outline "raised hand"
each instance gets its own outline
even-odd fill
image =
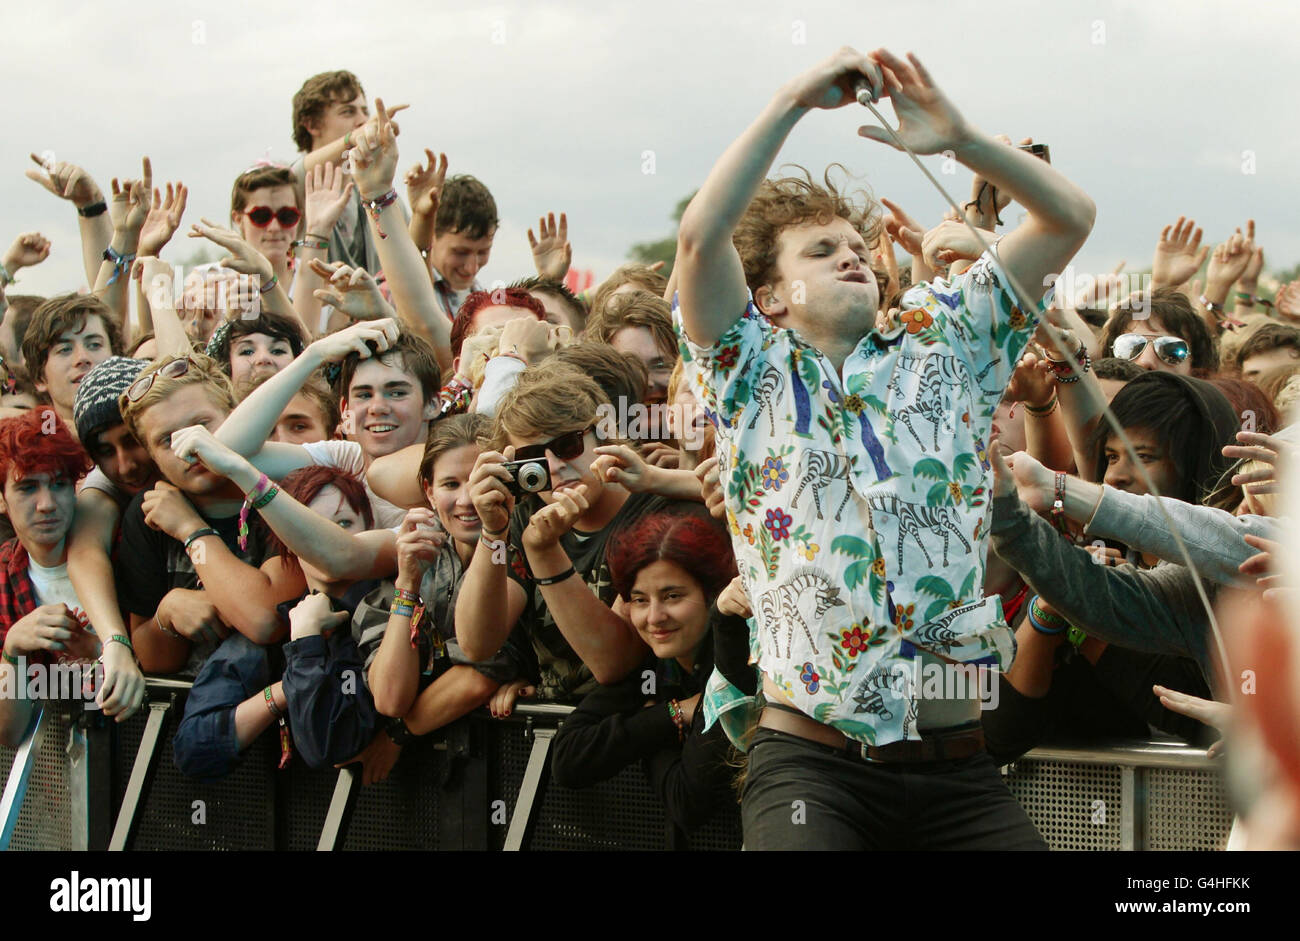
[[[1262,494],[1279,492],[1288,465],[1294,461],[1295,445],[1279,437],[1255,432],[1237,432],[1236,439],[1242,444],[1223,446],[1222,455],[1235,460],[1256,461],[1267,466],[1250,472],[1234,474],[1229,483],[1233,486],[1242,486],[1247,493]]]
[[[418,507],[408,511],[401,524],[396,542],[398,561],[397,587],[410,591],[417,591],[426,570],[435,560],[447,537],[446,532],[439,525],[436,513],[430,507]]]
[[[171,265],[161,260],[155,255],[139,257],[134,265],[133,274],[142,284],[146,300],[151,309],[175,308],[174,287],[174,271]]]
[[[66,162],[47,162],[33,152],[29,157],[42,169],[38,170],[26,169],[25,175],[42,186],[57,197],[69,200],[76,208],[81,209],[104,200],[102,191],[88,173],[79,166]]]
[[[936,85],[932,77],[914,54],[909,53],[905,61],[884,48],[871,53],[870,60],[879,65],[884,79],[884,94],[890,98],[899,121],[896,134],[914,153],[931,154],[958,147],[971,138],[972,129],[961,114]],[[868,125],[859,128],[859,135],[898,148],[889,134],[881,127]]]
[[[404,180],[407,187],[408,200],[412,213],[432,218],[436,213],[448,166],[448,161],[445,153],[440,153],[436,158],[432,150],[425,148],[428,165],[418,162],[405,173]]]
[[[985,245],[969,228],[964,222],[945,220],[933,229],[926,232],[922,244],[922,257],[926,264],[933,268],[945,267],[959,260],[977,260],[985,250]]]
[[[324,279],[324,286],[313,291],[313,295],[324,303],[330,304],[354,320],[371,321],[396,317],[396,313],[392,306],[383,296],[372,276],[363,268],[351,268],[341,262],[327,263],[313,258],[309,264],[312,271]]]
[[[48,259],[51,243],[38,232],[29,232],[18,235],[0,262],[12,278],[21,268],[34,266]]]
[[[218,262],[221,266],[242,274],[257,275],[261,280],[261,285],[265,286],[274,275],[274,269],[270,261],[245,241],[239,233],[203,218],[200,224],[192,224],[189,238],[205,238],[226,249],[230,254]]]
[[[179,182],[174,184],[169,182],[166,186],[165,196],[157,188],[153,189],[152,204],[140,231],[140,239],[137,253],[139,257],[159,255],[162,249],[169,241],[179,227],[187,203],[188,191],[184,184]]]
[[[1209,246],[1201,246],[1202,230],[1196,227],[1194,220],[1186,220],[1181,215],[1176,223],[1163,229],[1157,244],[1152,265],[1152,288],[1176,287],[1185,283],[1199,270],[1209,252]]]
[[[116,177],[111,180],[112,197],[109,203],[109,211],[115,230],[123,230],[138,234],[142,229],[151,206],[151,195],[153,190],[151,161],[147,156],[142,159],[142,178],[138,180],[129,180],[121,182]]]
[[[1239,228],[1229,239],[1215,248],[1206,275],[1206,295],[1209,300],[1217,302],[1224,298],[1231,287],[1243,274],[1250,263],[1255,250],[1252,238],[1244,236]],[[1251,219],[1248,224],[1248,228],[1253,234],[1255,224]]]
[[[377,98],[375,102],[377,112],[374,118],[353,134],[352,172],[363,199],[369,200],[381,197],[391,189],[396,169],[398,156],[394,126],[382,100]]]
[[[805,108],[834,109],[855,102],[858,86],[869,85],[874,97],[879,97],[884,88],[880,65],[872,58],[846,46],[787,84],[786,91],[799,106]]]
[[[1005,398],[1014,402],[1022,402],[1034,407],[1039,408],[1047,405],[1055,394],[1056,384],[1055,375],[1044,358],[1029,350],[1023,354],[1013,372],[1012,377],[1006,389]]]
[[[310,348],[325,363],[339,362],[354,352],[362,359],[385,352],[396,342],[400,329],[396,320],[390,317],[364,321],[322,337],[313,342]]]
[[[567,215],[561,212],[558,227],[554,213],[549,213],[546,217],[539,219],[538,230],[540,237],[535,237],[532,229],[528,229],[528,237],[536,269],[540,277],[553,281],[562,282],[567,274],[572,258],[572,247],[568,240],[567,229]]]
[[[345,207],[354,188],[352,181],[345,181],[345,174],[341,168],[332,163],[318,164],[313,171],[305,175],[305,197],[304,201],[306,226],[306,233],[313,238],[328,239]]]
[[[557,334],[552,325],[528,315],[507,322],[502,329],[496,348],[497,354],[509,354],[521,357],[526,364],[533,365],[543,360],[556,348]]]
[[[887,199],[882,197],[880,201],[890,212],[882,219],[885,232],[906,251],[913,256],[920,256],[922,252],[922,245],[925,232],[924,228],[905,212],[901,207]]]
[[[1245,268],[1240,277],[1239,288],[1242,292],[1252,295],[1256,294],[1259,276],[1262,272],[1264,264],[1263,248],[1256,245],[1253,250]],[[1255,222],[1252,218],[1248,223],[1246,238],[1249,243],[1255,244]]]
[[[1289,283],[1279,290],[1275,298],[1275,309],[1279,315],[1294,321],[1300,320],[1300,280],[1296,280]]]

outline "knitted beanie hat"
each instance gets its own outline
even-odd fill
[[[80,382],[74,401],[74,421],[78,436],[84,446],[88,446],[92,434],[106,427],[122,422],[119,399],[150,361],[120,356],[113,356],[95,366]]]

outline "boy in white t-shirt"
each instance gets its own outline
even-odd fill
[[[32,698],[17,691],[31,679],[30,669],[49,667],[55,660],[91,660],[100,654],[100,644],[84,619],[79,601],[68,580],[66,537],[74,515],[76,482],[91,468],[91,462],[51,408],[43,407],[22,416],[0,420],[0,510],[10,517],[17,537],[0,546],[0,640],[4,644],[0,668],[0,744],[17,745],[32,720]],[[108,646],[123,646],[130,656],[130,643],[124,636],[113,636]]]

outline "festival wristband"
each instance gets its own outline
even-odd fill
[[[77,209],[78,214],[84,218],[93,218],[103,214],[107,209],[107,205],[105,201],[101,199],[100,201],[93,203],[81,208]]]
[[[369,200],[363,198],[362,202],[375,224],[376,230],[381,239],[386,239],[387,237],[379,223],[379,217],[385,209],[397,201],[398,197],[396,189],[391,189],[386,193]]]

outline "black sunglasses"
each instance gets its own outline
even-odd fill
[[[542,444],[523,446],[515,450],[515,461],[545,459],[546,452],[550,451],[559,459],[565,461],[573,460],[583,453],[585,447],[584,438],[590,428],[566,433]]]

